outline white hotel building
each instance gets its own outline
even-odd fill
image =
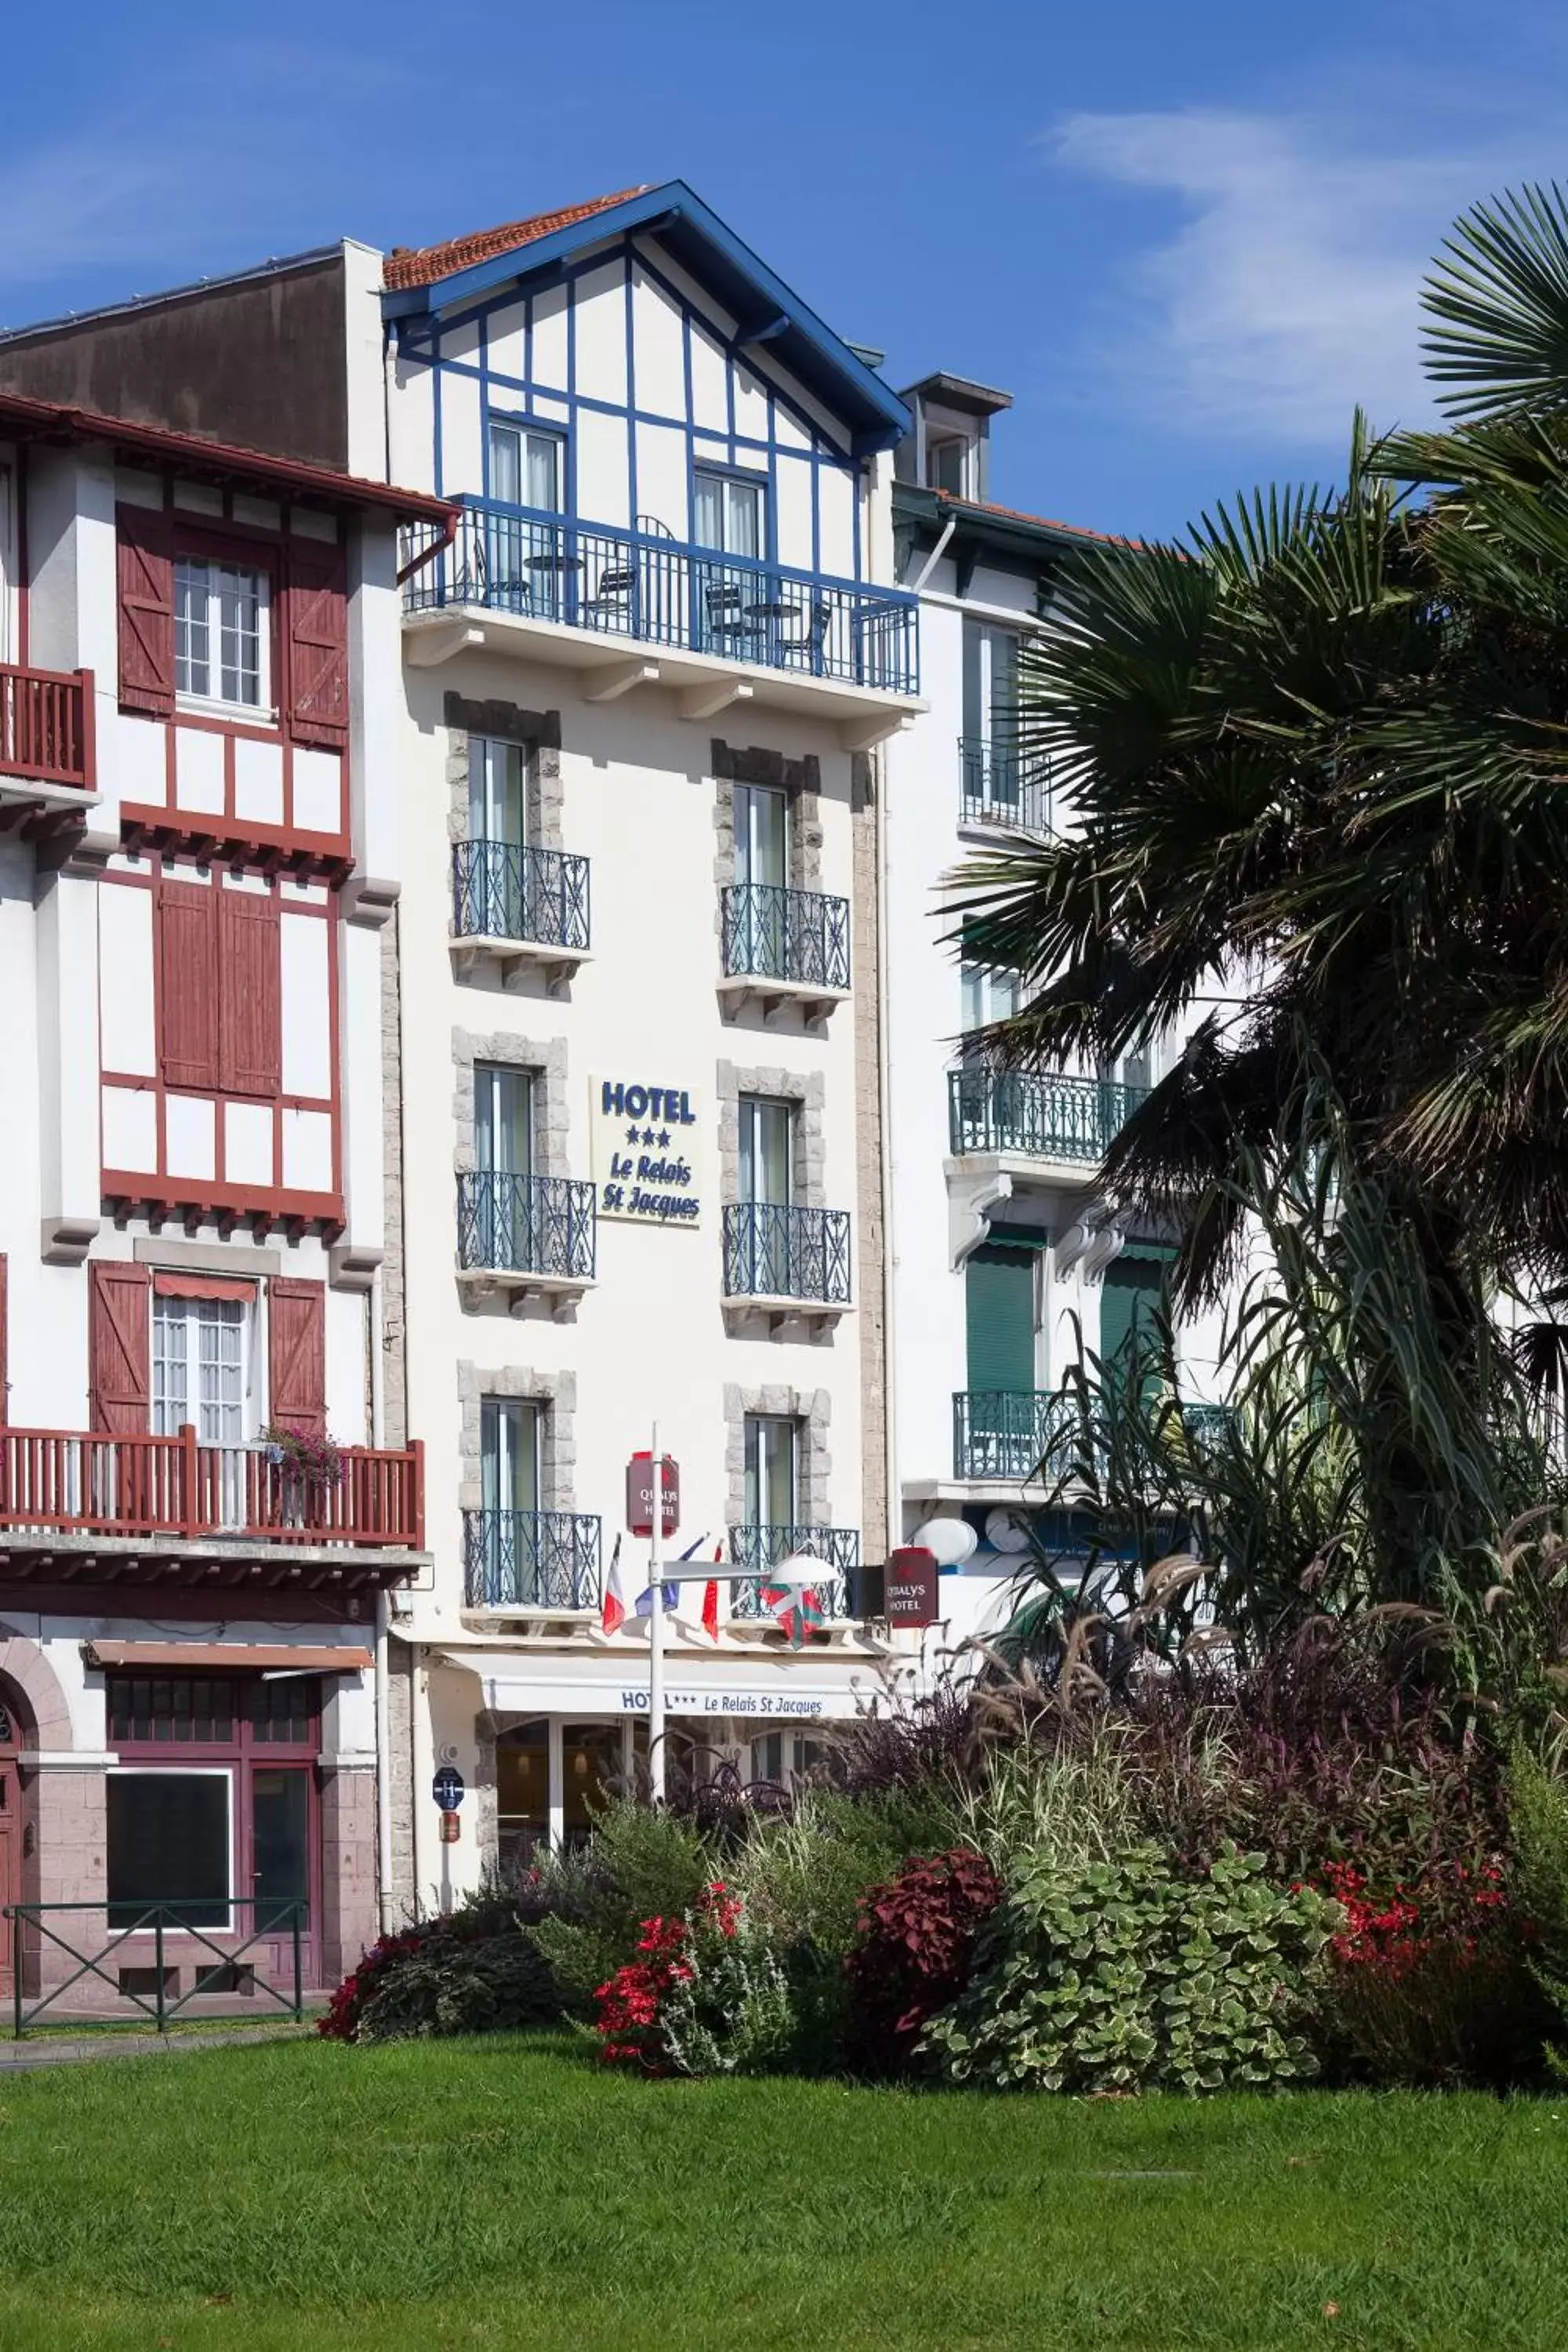
[[[0,340],[0,382],[158,421],[174,394],[195,432],[396,482],[455,504],[450,517],[413,523],[377,573],[366,659],[379,717],[377,784],[395,782],[395,820],[358,881],[362,915],[384,914],[386,1225],[374,1281],[384,1316],[377,1395],[386,1440],[423,1439],[429,1568],[394,1595],[384,1737],[396,1833],[388,1893],[468,1884],[501,1853],[582,1826],[586,1797],[634,1756],[649,1700],[647,1627],[601,1634],[601,1591],[624,1519],[626,1465],[652,1435],[680,1464],[680,1532],[719,1570],[719,1636],[700,1630],[699,1584],[673,1625],[668,1672],[673,1742],[783,1775],[816,1724],[851,1716],[909,1643],[881,1619],[881,1569],[897,1520],[886,1413],[884,971],[879,957],[883,743],[920,711],[917,600],[893,583],[892,452],[910,426],[906,407],[683,184],[671,183],[385,259],[352,243],[87,320]],[[795,1649],[760,1600],[767,1572],[804,1551],[826,1620]],[[468,1783],[458,1844],[437,1848],[432,1772],[454,1765]],[[646,1545],[621,1556],[629,1596],[645,1580]]]

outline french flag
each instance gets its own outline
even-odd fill
[[[622,1538],[617,1534],[608,1571],[605,1579],[603,1596],[601,1623],[603,1632],[607,1634],[615,1633],[626,1620],[626,1612],[619,1566]]]

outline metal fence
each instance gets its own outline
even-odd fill
[[[918,602],[909,592],[868,586],[696,547],[660,534],[584,522],[558,514],[467,498],[453,541],[432,552],[439,534],[431,525],[406,526],[400,546],[400,569],[408,570],[404,598],[408,611],[479,607],[687,651],[723,656],[769,668],[908,695],[919,693]]]
[[[960,778],[960,821],[969,827],[993,827],[1044,836],[1054,831],[1052,781],[1047,762],[1010,748],[967,738],[958,739]]]
[[[453,845],[453,932],[458,939],[489,937],[585,951],[589,946],[589,860],[581,856],[479,838]]]
[[[582,1611],[598,1606],[601,1595],[601,1520],[596,1515],[480,1508],[464,1512],[465,1601],[469,1607],[541,1607]]]
[[[827,1619],[840,1622],[850,1616],[850,1582],[860,1565],[860,1531],[841,1527],[741,1525],[728,1529],[730,1558],[736,1573],[731,1586],[731,1615],[750,1620],[768,1615],[762,1600],[763,1586],[784,1560],[794,1554],[809,1554],[823,1563],[821,1575],[812,1574],[811,1582]]]
[[[819,988],[847,991],[850,984],[849,904],[846,898],[770,885],[742,884],[726,887],[721,894],[723,971],[730,976],[756,975]]]
[[[726,1205],[723,1212],[724,1291],[728,1297],[786,1297],[824,1304],[850,1303],[850,1223],[848,1212],[742,1202]]]
[[[228,1895],[203,1900],[145,1903],[95,1901],[13,1904],[4,1907],[13,1929],[13,2032],[16,2039],[75,1988],[97,1978],[134,2012],[152,2017],[159,2032],[193,2002],[239,1990],[237,1979],[246,1979],[248,2015],[258,1996],[271,2000],[300,2021],[303,2016],[303,1940],[309,1907],[304,1900]],[[46,1952],[75,1964],[59,1980],[28,2000],[23,1979],[29,1960],[41,1970]],[[206,1916],[216,1909],[250,1914],[250,1932],[240,1940],[214,1941]],[[88,1951],[51,1922],[63,1915],[106,1921],[103,1937],[86,1938],[96,1948]],[[281,1944],[289,1957],[286,1983],[276,1985],[255,1965],[255,1958]],[[184,1994],[172,1994],[169,1937],[177,1937],[176,1957],[183,1960],[206,1956],[192,1967],[192,1985]],[[150,1993],[128,1990],[122,1979],[132,1970],[153,1976]],[[91,2014],[101,2015],[101,2002],[94,2002]]]
[[[463,1269],[529,1273],[562,1277],[593,1279],[596,1257],[596,1197],[592,1181],[479,1171],[458,1176],[458,1259]]]
[[[1058,1392],[960,1391],[953,1396],[953,1477],[968,1481],[994,1480],[1021,1485],[1039,1472],[1047,1476],[1059,1475],[1068,1466],[1079,1418],[1070,1401]]]
[[[1012,1152],[1052,1160],[1099,1164],[1113,1139],[1149,1090],[1118,1082],[1054,1074],[1045,1076],[1016,1074],[976,1063],[949,1072],[951,1147],[953,1154]]]

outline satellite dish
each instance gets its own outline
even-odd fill
[[[917,1529],[910,1540],[913,1544],[929,1549],[936,1559],[939,1568],[956,1568],[967,1561],[977,1548],[979,1538],[976,1530],[966,1521],[950,1517],[939,1517],[929,1520]]]
[[[1027,1526],[1017,1512],[1004,1506],[990,1510],[985,1522],[984,1530],[986,1540],[998,1552],[1012,1554],[1026,1550],[1030,1539]]]

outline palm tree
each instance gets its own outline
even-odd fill
[[[1110,1198],[1180,1233],[1173,1293],[1182,1309],[1223,1297],[1239,1271],[1258,1190],[1332,1145],[1336,1176],[1413,1251],[1445,1360],[1484,1391],[1496,1337],[1483,1302],[1509,1285],[1568,1292],[1568,204],[1552,189],[1477,207],[1458,223],[1425,289],[1426,358],[1448,428],[1373,443],[1358,415],[1343,488],[1262,493],[1215,509],[1178,543],[1086,549],[1063,568],[1049,631],[1022,661],[1020,747],[1050,761],[1071,830],[1041,846],[973,860],[962,875],[964,954],[1024,974],[1026,1003],[988,1035],[996,1055],[1023,1067],[1113,1060],[1173,1027],[1193,1025],[1182,1055],[1115,1139],[1102,1173]],[[1399,1522],[1446,1466],[1392,1389],[1383,1442]]]

